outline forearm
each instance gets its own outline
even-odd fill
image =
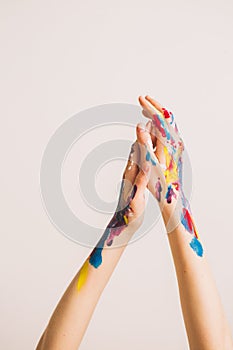
[[[122,254],[126,246],[125,244],[129,241],[133,234],[134,233],[127,226],[122,233],[124,236],[124,245],[121,246],[120,237],[115,237],[114,242],[114,247],[107,247],[105,245],[101,255],[102,257],[102,262],[97,268],[90,263],[90,256],[85,262],[82,267],[74,278],[61,299],[54,312],[39,344],[38,345],[37,350],[56,350],[61,349],[72,350],[76,350],[80,344],[97,303]]]
[[[102,292],[114,270],[126,246],[136,230],[140,227],[143,219],[145,206],[145,191],[148,183],[150,171],[150,166],[144,163],[142,164],[142,168],[138,169],[137,159],[139,158],[138,148],[135,142],[131,148],[129,158],[123,175],[120,193],[116,211],[113,216],[99,241],[84,264],[71,283],[63,296],[54,312],[44,333],[38,345],[37,350],[77,350],[80,344],[93,312]]]
[[[148,95],[144,98],[140,96],[139,101],[143,109],[143,114],[152,120],[151,126],[147,128],[141,128],[137,133],[137,140],[142,146],[142,153],[145,158],[153,164],[152,171],[152,175],[148,185],[149,190],[157,200],[161,210],[166,228],[173,257],[178,281],[182,310],[189,340],[191,350],[233,350],[230,332],[217,290],[206,259],[206,253],[203,247],[193,219],[188,201],[185,196],[183,190],[183,161],[184,143],[180,135],[173,113],[163,107],[156,101]],[[152,146],[156,146],[154,151]]]
[[[185,324],[191,350],[232,350],[233,348],[230,331],[223,309],[219,295],[206,258],[206,250],[202,256],[198,256],[194,250],[190,247],[190,233],[185,230],[184,226],[180,223],[168,236],[170,246],[175,266],[179,289],[181,305]]]

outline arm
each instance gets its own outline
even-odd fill
[[[181,305],[185,324],[190,346],[190,349],[211,350],[219,349],[226,350],[232,350],[233,347],[231,335],[216,286],[206,258],[206,251],[203,257],[198,257],[193,250],[189,248],[190,240],[183,225],[179,225],[174,231],[168,234],[169,241],[175,266],[179,289]]]
[[[139,170],[137,144],[134,144],[131,149],[130,156],[123,177],[122,186],[117,209],[112,219],[109,223],[100,240],[68,287],[58,304],[52,316],[46,329],[43,334],[37,347],[37,350],[77,350],[80,344],[93,313],[96,305],[121,256],[129,240],[141,224],[143,219],[145,203],[145,198],[144,194],[149,178],[150,167],[144,164],[142,169]]]
[[[57,306],[41,339],[36,350],[56,350],[61,349],[72,350],[76,350],[80,344],[98,301],[123,252],[126,246],[121,246],[114,249],[104,249],[102,255],[103,262],[100,267],[96,268],[90,264],[89,257],[84,263],[80,270],[74,278],[62,297]],[[123,233],[129,239],[135,233],[128,228],[126,228]]]
[[[229,328],[212,274],[211,273],[201,241],[195,225],[190,206],[183,192],[182,175],[182,155],[184,148],[173,114],[147,95],[145,99],[140,96],[139,101],[143,109],[143,114],[152,120],[144,129],[138,126],[137,131],[137,139],[141,146],[141,155],[152,162],[151,178],[148,185],[149,189],[156,199],[160,207],[167,232],[176,271],[178,283],[183,316],[191,350],[233,350],[233,345]]]

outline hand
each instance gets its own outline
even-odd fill
[[[114,236],[118,236],[125,227],[128,226],[134,231],[138,229],[142,223],[144,215],[145,205],[145,192],[150,176],[151,164],[145,161],[140,164],[139,150],[138,143],[136,142],[132,145],[131,149],[126,167],[124,171],[122,180],[120,193],[117,208],[115,213],[112,219],[108,225],[108,229],[112,229],[107,239],[107,244],[109,247],[112,243]]]
[[[151,176],[148,187],[151,192],[157,200],[162,211],[166,227],[168,233],[172,231],[181,223],[189,233],[193,234],[196,239],[194,243],[199,246],[202,255],[200,243],[196,241],[199,237],[191,213],[190,207],[183,190],[182,175],[183,158],[184,144],[178,130],[176,122],[173,113],[164,108],[155,100],[148,96],[144,98],[140,96],[139,101],[143,109],[143,115],[152,120],[147,123],[146,127],[142,127],[139,123],[137,127],[137,139],[140,146],[142,160],[145,159],[152,164]]]
[[[145,192],[150,177],[151,165],[148,161],[140,162],[139,146],[137,142],[132,145],[131,149],[126,167],[124,171],[117,208],[113,216],[103,234],[96,247],[92,252],[89,260],[90,264],[97,268],[102,262],[102,252],[104,245],[108,246],[112,246],[117,236],[121,236],[121,245],[127,243],[129,237],[139,228],[143,221],[145,206]],[[124,233],[123,232],[126,228],[129,235]],[[119,238],[117,241],[119,245]]]

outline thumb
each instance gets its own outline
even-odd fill
[[[151,137],[149,128],[148,128],[142,123],[138,123],[136,128],[137,138],[138,143],[144,145],[150,145],[152,150],[153,150],[153,145]]]

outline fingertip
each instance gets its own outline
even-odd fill
[[[141,104],[143,99],[142,95],[141,94],[138,98],[139,103]]]

